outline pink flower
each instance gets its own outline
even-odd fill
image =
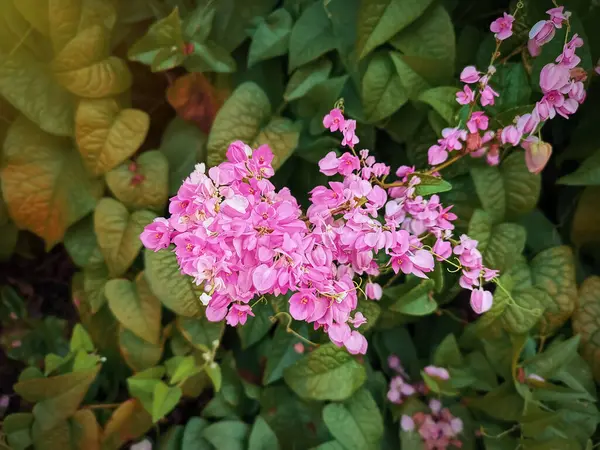
[[[499,18],[492,22],[490,29],[495,34],[496,40],[504,40],[508,38],[513,34],[512,30],[512,26],[514,21],[514,17],[510,14],[504,13],[503,17]]]
[[[460,78],[461,82],[470,84],[478,82],[480,78],[480,72],[478,72],[475,66],[466,66],[462,71],[460,75]]]
[[[359,354],[366,354],[367,349],[368,345],[366,338],[359,332],[354,330],[351,333],[349,337],[345,340],[344,344],[349,353],[354,355]]]
[[[600,59],[599,59],[594,70],[599,76],[600,74]]]
[[[444,128],[442,132],[443,139],[438,141],[442,146],[450,150],[458,150],[462,148],[462,144],[461,141],[465,141],[467,137],[466,131],[459,128]]]
[[[389,355],[388,358],[387,363],[388,361],[388,366],[392,369],[397,369],[401,367],[401,362],[397,355]]]
[[[260,264],[262,265],[257,266],[252,275],[252,281],[254,286],[259,293],[266,293],[272,288],[276,281],[277,276],[277,272],[271,267],[265,264]]]
[[[466,105],[474,101],[475,94],[473,90],[467,85],[465,85],[462,91],[457,92],[456,96],[456,100],[459,104],[464,105]]]
[[[489,125],[489,119],[484,112],[480,111],[476,111],[472,113],[470,118],[467,122],[467,127],[471,133],[475,133],[479,130],[486,130]]]
[[[449,380],[450,376],[448,371],[444,368],[433,366],[431,365],[424,368],[424,372],[428,375],[432,377],[438,378],[442,380]]]
[[[556,112],[564,118],[568,118],[568,116],[574,114],[577,110],[580,104],[574,99],[570,98],[565,100],[561,105],[556,107]]]
[[[363,324],[367,323],[367,320],[361,312],[357,312],[354,317],[353,319],[349,319],[349,321],[355,328],[359,328]]]
[[[432,145],[428,151],[428,161],[430,165],[436,165],[440,164],[444,162],[448,159],[448,153],[445,149],[438,145]]]
[[[432,249],[433,253],[435,253],[436,257],[438,261],[443,261],[448,259],[452,254],[452,246],[449,241],[445,241],[441,239],[437,239]]]
[[[232,305],[226,318],[228,325],[232,326],[236,326],[239,324],[243,325],[246,323],[248,315],[255,316],[251,309],[250,305],[244,305],[236,303]]]
[[[335,152],[331,150],[324,158],[320,160],[318,164],[321,172],[328,176],[332,176],[338,173],[338,168],[340,163]]]
[[[339,159],[339,165],[337,171],[342,175],[347,176],[356,170],[360,169],[360,162],[359,158],[347,152],[345,152]]]
[[[356,120],[347,120],[344,124],[342,130],[344,137],[342,141],[342,146],[348,146],[352,148],[359,142],[359,138],[355,135],[356,125]]]
[[[344,117],[342,113],[339,108],[335,108],[330,111],[330,113],[325,116],[323,120],[323,124],[325,128],[329,128],[330,132],[334,132],[338,130],[342,130],[344,126],[345,122]]]
[[[535,109],[534,109],[531,114],[525,114],[518,118],[517,125],[517,129],[523,134],[529,134],[533,133],[536,129],[540,122],[540,118]]]
[[[540,173],[546,165],[550,158],[552,153],[552,149],[551,145],[545,142],[534,142],[527,146],[525,153],[525,160],[528,170],[532,173]]]
[[[227,150],[226,155],[227,159],[231,162],[237,163],[241,163],[247,161],[249,156],[252,154],[252,150],[249,146],[238,140],[231,143]]]
[[[544,97],[542,100],[536,103],[535,110],[541,121],[546,121],[546,120],[554,118],[556,114],[555,108],[547,101]]]
[[[366,297],[372,300],[380,300],[382,296],[382,287],[377,283],[376,283],[368,282],[365,287],[365,291]]]
[[[499,145],[495,144],[494,144],[492,145],[491,145],[489,150],[486,155],[486,160],[488,164],[492,166],[496,166],[499,165],[500,160],[500,156]]]
[[[569,68],[564,66],[550,63],[543,67],[540,73],[540,85],[542,92],[547,93],[551,91],[559,91],[565,87],[569,83],[570,75]]]
[[[145,247],[155,251],[168,248],[171,242],[171,235],[172,229],[167,219],[161,218],[155,218],[153,222],[146,226],[140,236],[141,241]]]
[[[413,420],[410,416],[406,415],[402,415],[401,420],[401,429],[406,432],[410,432],[415,430],[415,424]]]
[[[554,37],[555,33],[555,24],[551,21],[545,20],[541,20],[534,25],[531,29],[529,33],[529,39],[535,41],[536,46],[540,47],[545,44],[549,42]]]
[[[315,309],[316,297],[311,293],[307,291],[303,292],[297,292],[290,297],[289,303],[289,307],[290,315],[296,320],[305,320],[312,315]]]
[[[564,6],[552,8],[545,12],[550,15],[550,20],[556,28],[561,28],[563,23],[563,22],[567,21],[571,14],[570,12],[563,12]]]
[[[473,310],[478,314],[482,314],[491,309],[493,302],[493,297],[491,292],[479,288],[472,291],[470,300],[470,304]]]
[[[302,342],[297,342],[293,347],[295,352],[299,354],[303,354],[305,350],[305,348]]]
[[[541,53],[541,47],[535,40],[531,39],[529,39],[527,45],[528,50],[530,54],[532,57],[536,57],[540,55]]]
[[[501,133],[501,142],[504,144],[510,143],[511,145],[516,146],[518,145],[522,137],[522,134],[515,125],[511,125],[504,128]]]
[[[486,85],[484,89],[480,92],[481,96],[480,101],[482,106],[493,105],[494,105],[495,101],[494,97],[498,97],[499,95],[497,92],[488,85]]]
[[[345,341],[349,339],[351,335],[351,330],[347,323],[335,323],[330,325],[327,331],[330,339],[336,346],[341,347],[343,346]]]

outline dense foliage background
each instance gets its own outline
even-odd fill
[[[164,214],[168,199],[198,162],[220,163],[229,142],[240,139],[254,146],[268,142],[276,155],[275,184],[288,187],[306,206],[310,189],[327,181],[315,163],[339,143],[322,129],[322,117],[342,97],[347,115],[357,120],[361,145],[394,168],[403,163],[425,167],[427,151],[442,129],[461,120],[455,99],[461,67],[472,63],[485,70],[495,45],[488,23],[516,5],[504,1],[410,0],[4,0],[0,2],[0,310],[0,417],[4,416],[0,449],[118,449],[146,436],[161,449],[423,449],[417,434],[400,431],[399,416],[426,409],[426,398],[438,397],[465,423],[461,439],[464,449],[592,449],[597,436],[596,380],[600,380],[600,252],[600,188],[600,85],[592,69],[600,55],[600,6],[596,1],[569,0],[572,31],[583,37],[582,66],[588,73],[588,99],[572,120],[557,119],[543,129],[543,138],[554,146],[553,157],[541,176],[528,173],[521,151],[515,151],[496,168],[466,157],[442,173],[454,188],[442,195],[460,217],[460,226],[480,242],[486,265],[502,270],[502,280],[517,304],[497,290],[493,310],[478,319],[468,308],[468,293],[458,293],[457,276],[439,267],[430,281],[410,277],[386,279],[382,301],[359,300],[359,308],[368,319],[369,354],[355,358],[301,325],[287,322],[285,298],[270,298],[244,327],[234,329],[206,321],[194,284],[180,274],[173,253],[141,251],[140,232],[154,217]],[[515,36],[504,43],[493,85],[501,94],[493,110],[497,129],[539,99],[539,70],[561,51],[565,29],[533,60],[526,49],[527,31],[553,3],[542,0],[525,0],[515,23]],[[390,355],[398,355],[413,381],[422,379],[421,369],[429,363],[449,369],[450,381],[424,378],[430,393],[398,405],[387,401]],[[301,341],[297,334],[323,344],[316,349]]]

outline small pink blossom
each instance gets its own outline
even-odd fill
[[[302,342],[297,342],[293,347],[295,352],[299,354],[303,354],[305,350],[305,348]]]
[[[470,103],[474,101],[475,93],[468,85],[464,85],[463,91],[458,91],[456,94],[456,100],[459,104],[464,105],[470,104]]]
[[[329,129],[331,133],[339,130],[343,130],[345,122],[344,117],[340,109],[335,108],[330,111],[330,113],[325,116],[323,120],[323,126]]]
[[[402,415],[400,425],[401,423],[401,429],[406,432],[410,432],[415,430],[415,424],[413,420],[410,416],[406,415]]]
[[[483,111],[476,111],[471,114],[471,116],[467,122],[467,127],[471,133],[475,133],[479,130],[487,130],[489,123],[489,119]]]
[[[168,220],[163,218],[156,218],[152,223],[146,226],[140,236],[141,241],[145,247],[151,249],[156,252],[157,251],[168,248],[171,242],[171,236],[172,228]]]
[[[553,22],[548,20],[541,20],[534,25],[531,29],[529,33],[529,39],[534,41],[535,45],[539,47],[551,41],[555,34],[555,26]]]
[[[359,332],[355,330],[353,330],[348,338],[344,341],[344,345],[350,354],[366,354],[367,349],[368,345],[366,338]]]
[[[432,250],[436,257],[438,261],[443,261],[448,259],[452,254],[452,246],[450,242],[441,239],[437,239],[432,249]]]
[[[424,372],[428,375],[445,381],[449,380],[450,376],[449,372],[444,368],[433,366],[431,365],[424,368]]]
[[[357,312],[354,317],[353,319],[349,319],[349,323],[351,323],[355,328],[359,328],[363,324],[367,323],[367,320],[361,312]]]
[[[344,137],[342,141],[342,146],[348,146],[352,148],[359,142],[359,138],[355,135],[356,125],[356,120],[346,120],[343,126],[342,131]]]
[[[513,125],[509,125],[502,130],[501,135],[501,141],[504,145],[508,143],[514,146],[518,145],[522,137],[522,134],[517,127]]]
[[[495,97],[498,97],[499,95],[497,92],[488,85],[487,84],[483,90],[482,90],[480,94],[481,94],[480,101],[482,106],[493,105],[494,105],[495,101]]]
[[[531,114],[525,114],[517,119],[517,129],[523,134],[530,134],[534,132],[537,128],[540,122],[539,116],[536,110],[534,109]]]
[[[501,17],[492,22],[490,29],[495,35],[496,39],[503,41],[513,35],[512,29],[514,18],[511,14],[504,13],[503,17]]]
[[[473,310],[478,314],[482,314],[489,310],[492,306],[493,302],[493,298],[492,293],[486,290],[480,289],[474,289],[471,294],[470,303]]]
[[[365,287],[365,291],[366,297],[372,300],[380,300],[382,296],[383,291],[381,285],[377,283],[370,282],[368,283],[367,283]]]
[[[460,78],[461,82],[470,84],[478,82],[480,79],[480,72],[478,72],[475,66],[466,66],[462,71],[460,75]]]
[[[339,158],[338,172],[343,175],[346,176],[350,175],[351,173],[360,169],[360,162],[359,158],[347,152]]]
[[[387,363],[388,361],[388,366],[392,369],[399,369],[401,366],[401,362],[398,356],[394,355],[389,355],[388,358]]]
[[[226,317],[228,325],[232,326],[243,325],[246,323],[248,315],[255,316],[249,305],[233,304],[230,309]]]
[[[428,151],[428,161],[430,165],[436,165],[440,164],[444,162],[448,159],[448,151],[438,145],[432,145]]]
[[[541,53],[541,46],[533,39],[529,39],[527,45],[528,50],[530,54],[532,57],[536,57],[540,55]]]
[[[525,157],[526,166],[531,173],[540,173],[544,168],[550,159],[552,152],[552,146],[545,142],[534,142],[526,146]]]
[[[320,160],[318,164],[321,172],[328,176],[332,176],[338,173],[339,161],[337,156],[335,152],[331,150],[325,157]]]
[[[547,93],[553,91],[559,91],[565,87],[569,83],[570,75],[569,68],[559,64],[549,63],[543,67],[540,73],[540,85],[542,92]]]
[[[563,22],[567,21],[572,14],[569,12],[564,12],[564,5],[559,7],[552,8],[545,12],[550,15],[550,20],[556,28],[561,29]]]

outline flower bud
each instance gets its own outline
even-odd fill
[[[552,146],[546,142],[541,141],[535,142],[528,146],[525,153],[525,160],[528,170],[532,173],[537,173],[541,172],[547,163],[551,156],[552,152]]]

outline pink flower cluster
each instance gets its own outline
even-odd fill
[[[401,416],[401,427],[404,432],[418,432],[423,442],[424,448],[428,450],[445,450],[451,446],[458,448],[462,448],[462,443],[458,438],[459,434],[463,432],[463,423],[461,419],[452,415],[448,408],[443,408],[441,402],[436,399],[431,399],[428,406],[431,412],[427,414],[419,411],[411,416],[405,415]]]
[[[578,66],[581,60],[576,54],[576,49],[583,45],[583,40],[576,34],[564,45],[563,50],[554,63],[547,64],[540,73],[540,86],[544,96],[536,104],[531,113],[515,117],[513,123],[495,132],[488,130],[490,121],[485,112],[475,108],[493,105],[498,94],[488,83],[496,70],[492,64],[484,75],[473,66],[466,66],[459,77],[465,85],[456,95],[456,100],[460,105],[470,105],[469,116],[465,124],[466,129],[458,127],[444,129],[438,144],[431,146],[428,152],[429,164],[440,164],[448,160],[449,152],[460,151],[476,158],[485,156],[489,165],[498,165],[500,160],[500,150],[505,146],[520,146],[525,149],[527,166],[531,172],[539,174],[551,156],[551,146],[541,142],[535,135],[544,122],[559,115],[565,118],[574,113],[585,99],[586,95],[584,84],[586,73]],[[555,33],[570,16],[570,12],[565,12],[562,6],[547,11],[551,19],[538,22],[531,31],[530,36],[529,47],[537,49],[532,55],[538,55],[540,46],[550,41]],[[504,40],[512,34],[513,15],[506,14],[492,23],[491,28],[498,40]],[[478,84],[476,89],[471,88],[472,84]]]
[[[367,277],[365,297],[376,300],[382,297],[382,287],[371,279],[381,274],[377,258],[382,255],[393,271],[425,278],[434,268],[434,255],[442,262],[452,254],[451,230],[456,216],[434,195],[426,199],[416,193],[420,179],[411,167],[401,166],[396,173],[402,180],[387,186],[383,181],[389,175],[390,167],[376,162],[367,149],[354,152],[356,121],[345,119],[340,109],[334,109],[323,119],[324,126],[343,133],[342,145],[352,149],[339,157],[332,151],[319,162],[320,171],[329,176],[339,176],[338,180],[315,188],[310,193],[311,204],[304,216],[296,200],[286,188],[277,191],[269,179],[273,174],[271,150],[264,145],[254,150],[240,141],[232,143],[226,153],[226,161],[206,172],[203,163],[185,180],[169,206],[170,219],[159,218],[145,228],[140,238],[146,247],[157,251],[173,245],[181,271],[191,277],[204,290],[199,300],[206,305],[206,317],[212,321],[226,320],[230,326],[243,325],[253,314],[251,300],[267,294],[278,296],[289,293],[289,313],[295,319],[313,324],[314,329],[323,329],[335,345],[344,346],[352,354],[365,354],[368,342],[358,330],[367,320],[361,313],[356,311],[360,283],[354,277]],[[485,272],[474,240],[454,247],[465,268],[463,287],[479,286],[479,281]],[[433,250],[422,243],[424,239],[435,239]]]

